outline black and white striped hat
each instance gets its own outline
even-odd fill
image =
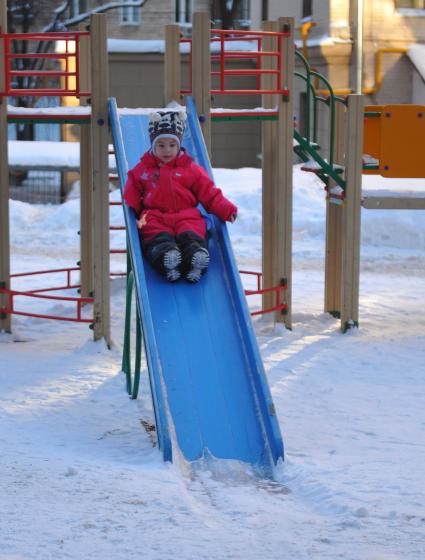
[[[150,117],[148,130],[153,150],[156,142],[159,138],[173,138],[177,140],[180,147],[185,129],[186,113],[182,111],[178,112],[159,112],[151,113]]]

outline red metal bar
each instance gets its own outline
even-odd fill
[[[278,75],[279,71],[276,69],[228,69],[223,71],[225,75],[243,76],[248,75],[253,75],[257,76],[257,80],[263,74],[271,74]],[[220,75],[220,72],[212,71],[210,75]],[[258,89],[262,89],[259,86]]]
[[[231,30],[215,29],[211,29],[211,35],[215,34],[219,35],[223,34],[226,35],[226,41],[232,40],[235,41],[240,41],[241,36],[246,37],[250,37],[246,40],[252,40],[258,37],[263,37],[270,36],[277,37],[275,36],[290,37],[290,32],[280,32],[268,31],[270,32],[262,31]],[[210,39],[217,41],[220,39],[213,37]]]
[[[262,274],[261,272],[249,271],[242,270],[241,269],[240,274],[252,275],[257,277],[257,290],[259,290],[261,289],[262,281]]]
[[[43,88],[25,89],[17,89],[13,88],[13,89],[4,92],[0,92],[0,97],[5,95],[10,96],[29,96],[27,95],[43,97],[44,96],[71,96],[82,97],[89,96],[92,94],[89,92],[76,92],[73,88],[73,90]]]
[[[231,59],[236,58],[234,59],[246,58],[253,59],[259,57],[266,57],[278,56],[278,51],[226,51],[226,58]],[[221,54],[215,54],[211,53],[211,60],[219,60]]]
[[[287,286],[278,286],[271,288],[264,289],[257,291],[246,291],[245,294],[248,295],[261,295],[267,293],[275,292],[276,296],[276,302],[275,306],[268,308],[252,312],[251,313],[252,316],[269,313],[271,312],[278,311],[287,310],[288,306],[286,302],[280,302],[281,293],[286,291]]]
[[[26,114],[12,113],[8,115],[9,120],[28,120],[32,119],[41,120],[55,120],[62,121],[60,120],[74,121],[78,121],[85,120],[89,122],[91,118],[91,114],[65,114],[67,113],[59,114],[48,114],[28,113]]]
[[[11,274],[10,276],[11,278],[27,276],[39,275],[46,274],[50,274],[62,272],[67,272],[69,278],[70,273],[74,271],[80,271],[80,267],[67,267],[65,268],[53,269],[36,271],[19,273]]]
[[[225,71],[225,49],[224,38],[222,34],[221,38],[220,49],[221,47],[220,54],[220,62],[221,76],[220,80],[221,88],[223,91],[225,88],[225,81],[224,77]]]
[[[239,116],[246,117],[255,115],[261,117],[274,116],[278,116],[279,113],[276,111],[259,111],[255,110],[237,111],[217,111],[211,110],[211,117],[235,117]]]
[[[266,89],[256,90],[249,89],[251,90],[240,90],[236,89],[228,90],[220,90],[212,89],[210,93],[213,94],[279,94],[285,97],[289,96],[289,89],[276,90]]]
[[[32,294],[44,293],[46,292],[57,291],[67,289],[76,289],[80,287],[80,284],[71,284],[67,285],[48,288],[39,289],[29,290],[25,293]]]
[[[10,55],[10,43],[7,39],[7,35],[0,34],[0,38],[4,38],[4,58],[5,78],[4,76],[5,84],[5,88],[6,92],[9,92],[11,88],[10,87],[10,77],[9,70],[10,70],[9,66],[10,62],[9,63]]]
[[[80,50],[80,41],[76,41],[75,44],[75,52],[76,78],[76,90],[79,91],[80,89],[80,74],[79,70]]]
[[[10,41],[15,39],[32,41],[41,40],[53,40],[58,41],[70,39],[75,39],[81,36],[86,36],[90,35],[90,31],[74,31],[72,32],[51,32],[29,33],[15,33],[5,34],[0,32],[0,39],[2,38],[6,39]]]
[[[28,58],[35,59],[64,59],[68,56],[67,55],[62,53],[13,53],[13,58],[16,59],[24,59]]]
[[[36,76],[44,76],[48,77],[57,76],[66,76],[64,77],[73,76],[77,74],[74,72],[70,72],[66,70],[65,71],[47,70],[10,70],[9,72],[10,76],[25,76],[29,77]],[[68,64],[68,60],[66,60],[66,65]],[[68,87],[64,89],[70,89]]]
[[[277,77],[277,83],[276,85],[277,89],[284,89],[284,87],[281,70],[282,64],[281,65],[282,57],[283,39],[282,35],[277,37],[278,46],[278,50],[277,65],[279,72],[278,76]],[[289,91],[288,94],[289,96]]]
[[[261,51],[262,39],[259,38],[257,41],[257,51],[256,55],[257,69],[262,70],[261,65],[261,57],[259,54]],[[261,89],[261,74],[257,74],[257,89]]]
[[[64,87],[66,90],[70,90],[69,85],[68,74],[67,76],[69,69],[69,60],[68,56],[67,56],[65,60],[65,70],[66,70],[64,82]],[[65,42],[65,53],[68,55],[68,50],[69,44],[67,40]]]

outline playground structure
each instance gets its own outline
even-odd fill
[[[89,323],[93,330],[95,339],[104,338],[109,346],[110,340],[109,295],[108,270],[110,253],[126,251],[109,249],[109,230],[120,228],[109,225],[108,215],[107,184],[108,165],[105,148],[108,138],[107,119],[103,111],[108,83],[105,22],[97,15],[91,23],[91,32],[84,31],[67,33],[1,34],[0,45],[3,54],[0,58],[2,82],[0,87],[2,116],[2,138],[7,138],[7,123],[29,123],[76,124],[81,125],[80,158],[81,197],[80,256],[77,266],[61,269],[10,275],[9,223],[8,210],[8,165],[0,165],[2,175],[1,206],[2,218],[1,227],[0,308],[0,330],[11,331],[11,315],[37,316],[41,318],[74,321]],[[36,109],[7,108],[6,97],[23,95],[32,95],[38,98],[52,96],[64,98],[68,96],[78,100],[80,105],[77,109],[64,107],[40,111]],[[74,303],[76,308],[75,317],[36,313],[19,309],[15,302],[28,300],[29,298]],[[11,279],[30,275],[34,277],[43,275],[52,278],[52,274],[61,274],[66,277],[63,285],[50,288],[45,287],[23,292],[12,288]],[[257,275],[257,289],[245,290],[246,296],[267,292],[274,301],[268,309],[252,312],[256,314],[284,308],[284,286],[265,290],[261,288],[260,274],[242,270],[243,274]],[[38,69],[26,71],[19,68],[18,64],[21,57],[34,61],[48,61],[62,65],[51,70]],[[36,77],[44,82],[60,78],[61,86],[29,87],[28,83]],[[12,45],[15,39],[26,42],[26,55],[13,53]],[[81,297],[51,295],[53,291],[64,290],[79,288]],[[47,43],[61,46],[53,52],[43,53],[34,45]],[[83,317],[82,310],[88,304],[93,304],[94,310],[92,318]],[[18,77],[27,80],[26,89],[18,89],[14,83]],[[7,141],[2,143],[2,163],[8,162]],[[79,283],[73,278],[80,275]],[[93,207],[100,210],[93,213]],[[5,22],[1,29],[5,30]]]
[[[327,190],[327,218],[325,284],[325,310],[341,317],[342,331],[358,324],[360,233],[360,207],[374,207],[361,198],[361,172],[406,173],[406,166],[396,164],[401,156],[385,142],[390,122],[400,129],[407,113],[397,107],[364,110],[362,95],[351,95],[346,98],[336,96],[326,78],[313,71],[301,53],[294,51],[304,66],[304,73],[294,72],[293,21],[289,18],[264,23],[262,32],[227,32],[209,29],[208,14],[194,14],[189,88],[182,89],[179,58],[180,46],[178,26],[167,26],[165,66],[165,103],[181,99],[182,93],[194,95],[187,97],[188,128],[183,143],[211,175],[209,152],[212,120],[263,119],[263,258],[262,281],[256,293],[263,294],[263,310],[275,313],[275,318],[291,329],[292,251],[292,183],[293,149],[304,162],[304,169],[318,174]],[[159,278],[142,259],[134,215],[124,206],[128,247],[127,304],[123,364],[129,394],[135,399],[138,393],[143,339],[153,399],[159,445],[166,461],[175,456],[174,445],[190,461],[207,456],[241,460],[252,464],[267,476],[272,476],[273,467],[283,456],[283,444],[225,224],[213,220],[210,270],[198,286],[172,285]],[[149,146],[146,113],[127,115],[105,98],[108,87],[105,18],[99,15],[92,18],[91,31],[60,35],[60,39],[77,43],[77,73],[66,69],[56,73],[65,78],[62,94],[91,98],[91,113],[76,117],[64,110],[60,119],[82,123],[81,146],[81,298],[76,298],[79,316],[81,304],[94,303],[94,337],[110,341],[109,310],[108,115],[115,147],[121,190],[125,182],[126,172]],[[14,59],[7,47],[9,37],[3,32],[1,38],[0,75],[0,149],[0,213],[1,223],[0,302],[2,309],[0,329],[10,331],[14,292],[10,288],[7,182],[7,118],[6,97],[17,93],[7,76],[12,75],[7,61]],[[233,93],[262,95],[262,108],[242,111],[213,111],[210,94]],[[308,111],[305,134],[294,129],[292,96],[294,76],[305,82]],[[329,110],[328,157],[323,156],[317,141],[319,103]],[[132,372],[130,350],[131,304],[136,291],[136,363]],[[256,88],[228,90],[227,79],[243,75],[256,76]],[[376,207],[423,207],[423,198],[415,203],[399,197],[397,203],[375,202]],[[228,65],[241,57],[256,60],[255,68],[234,71]],[[227,51],[226,44],[242,40],[257,46],[248,51],[234,49]],[[363,166],[363,126],[366,115],[366,151],[375,161]],[[420,107],[415,107],[408,122],[423,123]],[[324,82],[328,96],[317,93],[313,81]],[[409,160],[410,173],[420,173],[416,162]],[[12,118],[42,118],[25,112]],[[48,90],[25,91],[34,95],[49,95]],[[4,4],[1,13],[1,32],[5,27]],[[189,342],[195,340],[196,352],[188,352]],[[76,78],[76,88],[69,87],[69,78]],[[217,46],[217,53],[210,54],[211,42]]]
[[[278,22],[264,22],[262,32],[232,32],[210,29],[208,19],[201,14],[195,14],[191,47],[192,78],[189,89],[182,89],[180,72],[175,68],[180,68],[178,26],[168,26],[166,33],[165,83],[166,103],[181,98],[182,93],[192,92],[200,118],[206,144],[210,147],[211,121],[261,119],[262,123],[262,216],[263,220],[262,253],[262,286],[266,291],[280,285],[285,287],[285,307],[275,312],[276,321],[284,322],[288,328],[292,328],[292,183],[293,149],[303,161],[314,161],[313,169],[324,182],[329,192],[334,183],[345,192],[343,209],[333,207],[334,198],[329,197],[327,225],[326,276],[325,309],[341,317],[342,330],[358,323],[358,285],[360,241],[360,224],[357,210],[360,206],[363,115],[362,96],[350,95],[345,99],[335,96],[327,79],[311,69],[305,57],[295,49],[295,56],[302,61],[305,73],[295,72],[294,41],[294,21],[290,18],[280,18]],[[225,94],[261,95],[262,107],[249,110],[216,111],[211,106],[211,95]],[[295,76],[305,81],[307,108],[306,136],[302,136],[293,126],[293,97]],[[321,102],[329,107],[329,155],[326,160],[317,143],[318,117],[318,105]],[[225,85],[228,79],[248,75],[255,77],[256,87],[252,89],[231,89]],[[248,59],[254,61],[254,68],[243,70],[230,69],[232,60]],[[331,93],[326,98],[316,95],[313,80],[323,82]],[[225,47],[235,41],[243,41],[251,47],[246,50]],[[267,309],[272,305],[270,293],[264,292],[263,307]],[[342,160],[342,154],[346,154],[343,169],[338,160]],[[210,42],[212,51],[217,44],[219,53],[210,52]],[[348,124],[342,127],[345,118]]]
[[[280,18],[278,22],[264,22],[262,32],[227,32],[209,29],[207,21],[198,20],[191,53],[198,52],[197,60],[192,54],[192,65],[197,64],[195,75],[209,86],[203,88],[192,80],[190,89],[182,89],[180,75],[175,69],[179,64],[179,46],[178,33],[174,25],[167,28],[166,72],[165,77],[167,101],[178,99],[182,93],[193,93],[200,115],[207,146],[210,141],[210,121],[262,119],[263,220],[262,287],[285,285],[285,307],[275,313],[276,320],[291,328],[292,254],[292,148],[304,163],[303,170],[315,173],[323,182],[326,192],[326,225],[324,310],[339,318],[342,332],[359,324],[360,245],[361,223],[361,209],[425,209],[425,196],[418,192],[415,196],[401,189],[390,193],[362,192],[362,174],[378,174],[390,178],[420,178],[424,176],[420,153],[425,136],[425,107],[416,105],[363,106],[363,95],[348,95],[343,97],[335,92],[326,77],[312,69],[304,55],[293,47],[290,37],[295,25],[290,18]],[[262,107],[249,110],[215,110],[211,106],[211,95],[225,94],[262,94]],[[292,92],[295,78],[304,82],[306,102],[305,129],[303,134],[293,126]],[[231,89],[225,86],[226,80],[243,75],[253,75],[257,84],[254,90]],[[327,146],[319,146],[319,110],[322,106],[327,112]],[[238,70],[230,68],[232,61],[245,58],[255,62],[252,70]],[[226,45],[239,40],[257,46],[246,51],[226,50]],[[263,293],[263,308],[270,308],[270,292]],[[208,36],[212,46],[219,44],[218,54],[210,53]],[[302,71],[295,71],[295,59],[300,61]]]
[[[60,33],[28,34],[6,34],[6,2],[2,0],[0,4],[0,226],[0,330],[11,332],[11,314],[37,315],[25,312],[19,312],[14,306],[14,299],[18,297],[31,297],[76,302],[76,316],[65,320],[91,323],[95,340],[103,338],[110,346],[109,242],[108,143],[109,137],[107,107],[108,75],[107,68],[106,23],[104,16],[98,15],[92,16],[90,33],[83,31]],[[66,284],[60,287],[19,292],[11,289],[9,234],[9,196],[7,122],[75,123],[81,125],[80,161],[81,195],[80,258],[79,266],[55,271],[32,272],[31,275],[63,272],[66,276]],[[7,97],[20,95],[41,96],[67,96],[78,97],[83,108],[79,111],[71,111],[66,108],[41,114],[31,109],[18,109],[8,116]],[[16,39],[26,41],[29,46],[40,41],[66,44],[63,52],[36,53],[29,48],[25,54],[13,53],[12,42]],[[38,61],[47,59],[62,64],[62,68],[26,70],[19,69],[16,63],[21,57]],[[43,83],[32,88],[18,89],[14,81],[17,76],[24,78],[61,79],[60,87],[43,87]],[[81,297],[58,297],[44,293],[79,286]],[[93,318],[84,319],[81,312],[83,305],[93,303]],[[77,273],[81,276],[78,285],[70,278]],[[46,315],[38,315],[45,318],[65,319]],[[71,69],[77,63],[77,69]]]

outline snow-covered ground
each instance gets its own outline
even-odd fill
[[[109,352],[102,342],[94,344],[87,326],[14,316],[14,335],[0,334],[0,560],[128,560],[143,558],[147,560],[337,560],[424,560],[425,551],[425,217],[421,211],[362,211],[362,268],[360,298],[360,329],[341,335],[338,321],[323,313],[324,192],[314,177],[295,168],[293,331],[271,325],[267,317],[253,321],[285,441],[286,459],[274,482],[259,480],[246,471],[223,464],[213,472],[201,469],[189,472],[182,464],[165,464],[142,423],[153,418],[146,382],[139,400],[128,400],[120,368],[125,294],[121,277],[112,281],[112,315],[113,347]],[[73,199],[61,206],[34,206],[11,201],[12,272],[19,272],[73,266],[78,259],[79,200]],[[261,183],[259,169],[228,170],[216,169],[216,181],[239,207],[239,219],[229,228],[238,262],[243,269],[259,270],[261,245]],[[67,314],[65,306],[51,302],[48,310]],[[120,207],[112,207],[112,223],[121,222]],[[122,233],[115,233],[111,245],[123,246]],[[123,269],[123,259],[113,257],[113,269]],[[28,286],[28,278],[15,283],[16,288]],[[24,302],[40,310],[45,304]],[[376,179],[368,176],[368,190]]]

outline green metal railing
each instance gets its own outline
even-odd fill
[[[136,322],[135,349],[134,370],[132,370],[131,350],[132,344],[131,330],[132,322],[132,308],[134,289],[134,275],[131,264],[131,260],[127,251],[127,272],[126,295],[125,325],[124,334],[122,365],[122,370],[126,376],[126,385],[127,391],[132,399],[136,399],[138,395],[140,383],[142,348],[142,335],[140,323],[140,313],[136,301]]]
[[[336,120],[336,104],[341,103],[346,107],[346,100],[340,97],[336,96],[330,83],[323,75],[312,69],[304,56],[296,49],[295,54],[304,66],[305,74],[297,71],[295,72],[295,76],[305,81],[306,107],[305,130],[305,137],[303,137],[299,131],[294,130],[294,137],[299,144],[300,148],[297,152],[303,160],[307,162],[308,156],[316,162],[320,168],[316,173],[326,184],[329,176],[345,191],[345,182],[341,175],[341,168],[334,165],[335,136]],[[329,156],[327,160],[318,153],[318,124],[319,104],[321,103],[329,107]],[[313,78],[324,83],[329,93],[328,97],[324,97],[318,94],[313,83]]]

